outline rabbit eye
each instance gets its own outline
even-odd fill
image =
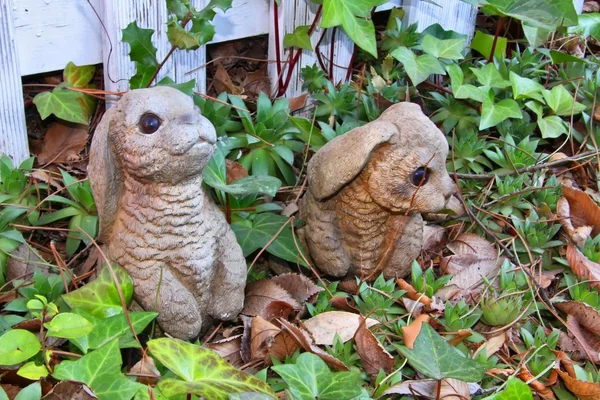
[[[429,173],[430,173],[428,169],[424,167],[420,167],[414,171],[410,176],[410,180],[413,185],[416,186],[421,186],[426,184],[429,178]]]
[[[150,113],[146,113],[140,118],[139,125],[143,133],[147,134],[151,134],[157,131],[161,124],[161,120],[155,115]]]

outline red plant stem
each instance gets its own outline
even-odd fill
[[[325,28],[322,32],[321,36],[315,47],[315,51],[316,55],[319,65],[323,70],[324,71],[328,70],[327,69],[325,65],[321,56],[320,50],[320,46],[322,41],[323,40],[326,33],[326,29]]]
[[[358,48],[355,43],[353,50],[353,51],[348,67],[345,78],[345,81],[349,81],[351,78],[355,60],[357,53]]]
[[[292,72],[300,57],[302,53],[302,49],[298,49],[294,56],[293,47],[290,51],[289,59],[288,68],[286,79],[283,85],[279,84],[278,96],[283,96],[287,90],[288,87],[291,80]],[[322,5],[320,5],[316,11],[315,16],[311,25],[307,33],[310,36],[314,30],[317,22],[319,18],[322,11]],[[278,61],[279,70],[282,69]],[[281,81],[281,74],[282,73],[278,72],[278,76],[280,76]],[[319,42],[322,40],[322,36]]]
[[[280,38],[279,31],[278,8],[277,1],[275,0],[273,1],[274,19],[274,32],[275,36],[276,58],[276,64],[278,80],[278,94],[280,93],[283,85],[283,83],[281,71],[282,67],[281,62],[281,56],[280,51],[281,53]],[[291,69],[291,65],[289,65],[288,68]]]
[[[329,66],[329,71],[328,75],[330,80],[333,81],[334,60],[334,54],[335,38],[337,27],[334,27],[332,31],[331,41]]]
[[[500,34],[500,32],[504,24],[505,17],[500,17],[497,28],[495,34],[488,62],[493,62],[494,55],[497,43],[498,38]]]

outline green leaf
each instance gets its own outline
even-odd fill
[[[64,81],[71,85],[72,87],[81,88],[85,88],[90,82],[93,79],[96,69],[95,65],[77,66],[72,62],[69,62],[66,66],[63,73]]]
[[[91,388],[99,400],[129,400],[141,389],[146,389],[146,387],[131,380],[124,376],[120,371],[122,362],[118,341],[115,340],[99,349],[89,353],[76,361],[63,361],[55,367],[53,377],[58,380],[72,380],[84,383]]]
[[[587,63],[588,61],[585,59],[576,57],[572,55],[562,52],[554,50],[549,51],[549,52],[552,62],[552,64],[559,64],[565,62]]]
[[[5,332],[0,338],[0,365],[10,366],[11,365],[15,365],[27,360],[38,353],[41,348],[41,343],[33,333],[22,329],[16,329]]]
[[[321,28],[328,28],[341,25],[346,33],[356,45],[377,58],[377,50],[375,36],[375,31],[373,23],[369,18],[373,7],[383,4],[387,0],[323,0],[323,15],[321,23]]]
[[[495,126],[501,122],[508,118],[513,118],[522,119],[522,114],[520,108],[517,102],[511,99],[506,99],[496,103],[494,101],[494,94],[492,89],[490,89],[488,94],[483,96],[482,112],[479,129],[482,130]]]
[[[158,67],[158,62],[156,58],[157,49],[153,45],[151,40],[154,30],[150,29],[139,28],[135,20],[122,30],[122,41],[128,43],[130,46],[129,58],[136,64],[136,74],[130,79],[130,86],[132,89],[148,87],[151,82],[151,80]]]
[[[58,118],[68,121],[88,125],[88,115],[82,107],[78,100],[82,98],[84,94],[80,92],[69,90],[67,83],[61,83],[50,92],[44,92],[40,93],[34,97],[33,102],[35,104],[42,119],[46,119],[49,115],[53,114]]]
[[[476,31],[470,45],[471,48],[479,52],[484,57],[489,60],[492,49],[494,40],[494,35],[486,34],[480,31]],[[494,51],[494,55],[497,59],[502,60],[505,58],[506,54],[507,42],[507,38],[498,36],[496,46]]]
[[[2,387],[0,385],[0,400],[9,400],[9,399],[6,393]]]
[[[528,385],[519,379],[514,377],[510,377],[507,382],[506,389],[499,393],[494,394],[490,396],[484,398],[483,400],[533,400],[533,396],[531,391]]]
[[[571,116],[572,112],[575,115],[586,109],[586,106],[575,101],[573,97],[562,84],[552,88],[551,90],[545,90],[542,92],[545,100],[548,105],[556,115],[565,116]]]
[[[293,33],[289,33],[285,35],[283,43],[285,48],[295,47],[312,51],[313,49],[308,32],[311,26],[307,25],[304,25],[302,26],[297,26]]]
[[[426,54],[418,56],[411,50],[405,47],[400,47],[390,53],[390,54],[402,63],[413,84],[415,86],[424,81],[432,74],[438,74],[445,75],[445,71],[440,63],[436,58],[429,54]]]
[[[189,96],[193,96],[196,85],[196,80],[194,79],[186,82],[180,83],[176,83],[169,77],[165,77],[157,83],[157,86],[167,86],[172,87],[179,90],[185,94]]]
[[[456,60],[463,59],[462,51],[463,51],[465,47],[466,39],[450,39],[442,40],[430,35],[426,35],[424,38],[421,46],[424,52],[429,54],[437,58],[443,58],[451,60]]]
[[[543,85],[540,84],[528,78],[524,78],[515,73],[511,71],[510,74],[510,80],[512,87],[513,92],[513,96],[515,100],[527,98],[534,99],[538,101],[543,103],[543,98],[542,93],[544,89]]]
[[[454,96],[459,99],[472,99],[481,102],[483,98],[482,91],[477,87],[473,85],[469,84],[463,84],[464,80],[464,74],[462,70],[458,64],[453,63],[446,66],[446,69],[451,79],[451,85]]]
[[[104,266],[99,274],[98,278],[74,291],[63,295],[65,302],[72,308],[79,307],[89,312],[93,315],[102,318],[109,317],[113,315],[121,314],[123,310],[120,298],[108,267]],[[123,268],[113,264],[113,269],[121,288],[125,300],[128,305],[131,300],[133,295],[133,282],[131,278]]]
[[[273,241],[266,250],[270,253],[293,263],[297,262],[304,265],[296,247],[296,243],[301,246],[300,242],[297,238],[295,243],[294,239],[287,217],[271,213],[263,213],[256,216],[254,220],[235,221],[231,226],[244,253],[245,257],[251,254],[255,251],[264,247],[274,236],[284,224],[288,224]]]
[[[404,346],[399,347],[400,351],[407,359],[410,365],[418,371],[430,378],[438,380],[446,378],[453,378],[468,382],[476,382],[482,380],[488,367],[459,354],[457,349],[449,344],[428,324],[422,324],[421,330],[415,341],[413,349],[409,349]]]
[[[480,0],[479,3],[486,6],[484,10],[488,14],[492,13],[498,15],[511,17],[519,20],[532,26],[553,30],[559,26],[569,26],[576,25],[578,21],[578,17],[572,0],[528,0],[524,1],[516,0]]]
[[[183,20],[186,16],[190,5],[189,0],[166,0],[167,10],[169,14],[174,14],[179,20]]]
[[[555,116],[549,116],[542,118],[538,119],[537,123],[540,130],[543,138],[556,138],[564,134],[568,133],[568,126],[565,121],[563,121],[561,117],[553,115]]]
[[[445,30],[438,22],[429,26],[424,30],[422,32],[423,35],[431,35],[438,39],[442,40],[455,39],[463,39],[466,41],[468,37],[466,34],[462,34],[452,30]],[[400,9],[399,10],[404,13],[404,10]],[[398,29],[396,28],[388,28],[386,29]]]
[[[97,349],[114,340],[119,339],[119,348],[131,347],[130,343],[133,336],[130,326],[125,315],[123,314],[114,315],[107,318],[98,318],[80,309],[74,309],[73,311],[83,316],[93,324],[94,328],[87,336],[69,340],[83,351],[83,353],[87,353],[91,349]],[[140,334],[144,329],[158,314],[154,312],[129,312],[130,319],[136,334]],[[138,346],[137,342],[134,342],[136,347]]]
[[[511,85],[511,83],[503,78],[498,69],[493,63],[488,63],[483,67],[479,69],[475,68],[470,68],[476,76],[478,80],[485,88],[484,90],[487,90],[487,88],[496,88],[503,89]]]
[[[552,30],[546,29],[538,27],[533,27],[523,23],[522,25],[523,31],[530,46],[534,48],[540,47],[545,44],[548,39],[549,35],[554,31]]]
[[[190,393],[210,399],[227,399],[229,393],[254,392],[263,393],[275,397],[274,393],[267,383],[232,366],[226,362],[215,352],[181,340],[168,338],[161,338],[148,341],[147,345],[153,356],[167,368],[183,380],[163,379],[158,383],[158,387],[163,394],[168,397]]]
[[[167,23],[167,37],[170,43],[180,49],[187,50],[194,50],[211,40],[215,33],[214,27],[207,19],[193,19],[192,24],[192,28],[189,30],[184,29],[175,18],[170,18]]]
[[[21,390],[14,399],[17,400],[40,400],[42,395],[42,391],[40,382],[34,382]]]
[[[319,357],[311,353],[306,352],[301,354],[297,359],[295,364],[289,364],[273,366],[272,369],[281,376],[288,385],[289,390],[295,399],[302,400],[311,400],[315,399],[324,400],[353,399],[362,392],[360,372],[331,372],[326,363]]]
[[[76,338],[84,336],[91,332],[94,328],[92,324],[86,319],[79,315],[72,313],[58,313],[50,322],[43,324],[48,331],[47,335],[50,336],[64,338]]]
[[[582,35],[586,38],[590,36],[597,40],[600,40],[600,13],[584,13],[579,15],[578,24],[577,26],[569,28],[568,31],[570,33],[577,33]]]
[[[47,376],[49,373],[45,365],[36,365],[35,361],[30,361],[19,368],[16,374],[30,380],[38,380],[42,378]]]

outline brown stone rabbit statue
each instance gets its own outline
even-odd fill
[[[301,231],[302,238],[313,261],[322,272],[335,277],[358,276],[373,280],[382,273],[388,278],[407,276],[412,262],[419,255],[423,241],[423,213],[435,213],[443,210],[454,192],[455,186],[445,167],[449,144],[444,135],[422,112],[418,104],[403,102],[391,106],[376,120],[336,138],[324,146],[312,157],[307,167],[308,189],[300,204],[300,217],[306,224]]]
[[[99,215],[100,225],[99,239],[104,243],[108,258],[126,269],[134,280],[134,297],[144,309],[158,311],[158,323],[164,331],[178,338],[190,338],[198,335],[203,325],[212,317],[222,320],[235,318],[243,306],[246,277],[246,263],[239,245],[223,214],[202,187],[202,172],[216,148],[216,133],[212,124],[202,116],[190,97],[171,87],[155,87],[148,89],[133,90],[125,94],[117,104],[106,112],[93,137],[88,172]]]

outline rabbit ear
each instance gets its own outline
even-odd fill
[[[120,171],[116,162],[116,157],[113,151],[113,147],[108,135],[114,118],[117,113],[116,107],[113,107],[106,112],[94,133],[90,153],[90,158],[88,166],[88,174],[96,204],[99,220],[99,240],[104,243],[109,239],[118,209],[118,207],[123,186],[123,180]]]
[[[378,145],[388,142],[394,134],[400,133],[398,129],[392,122],[376,120],[366,125],[352,130],[344,135],[337,137],[325,145],[313,156],[308,165],[307,172],[309,187],[316,200],[322,200],[335,194],[344,186],[351,181],[363,170],[370,158],[371,153]]]

